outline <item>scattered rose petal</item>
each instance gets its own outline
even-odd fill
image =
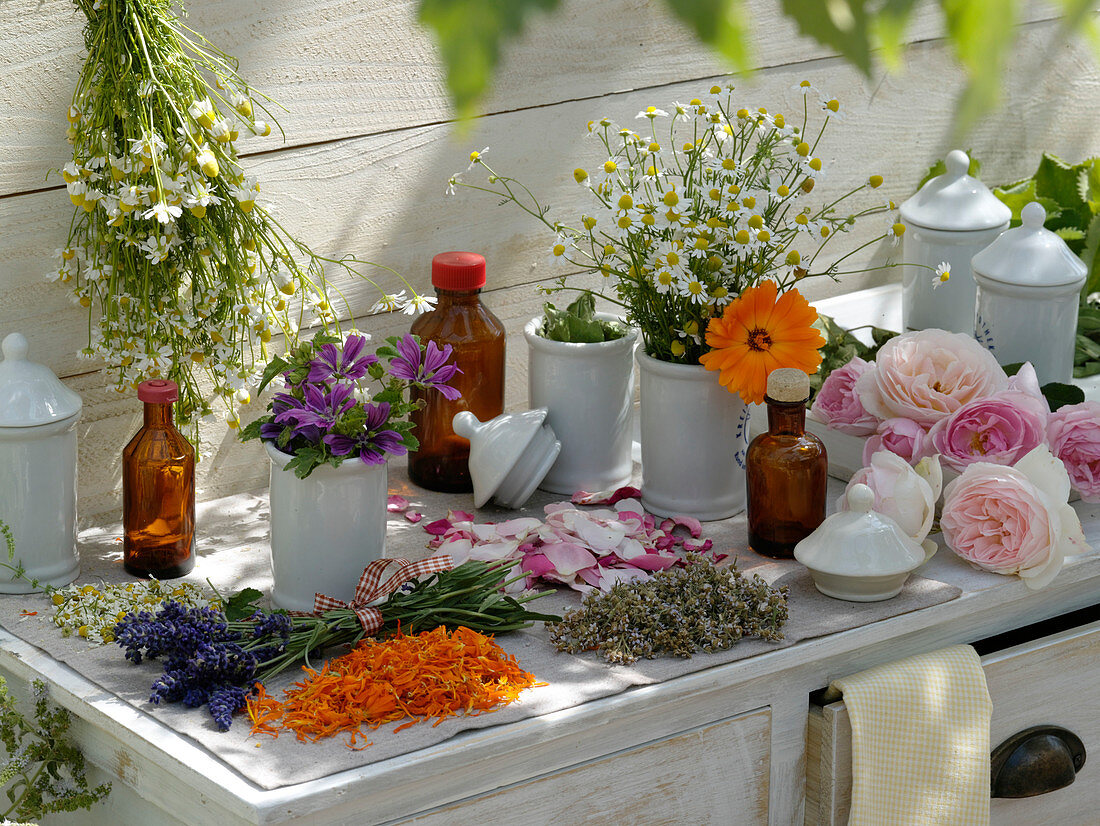
[[[579,491],[573,494],[571,500],[573,504],[586,505],[611,505],[623,499],[640,497],[641,493],[640,489],[630,486],[625,486],[614,490],[597,492]]]
[[[389,495],[387,501],[387,511],[391,513],[400,513],[406,511],[410,505],[409,501],[404,497],[397,495]]]
[[[423,516],[421,513],[413,511],[406,511],[404,514],[405,519],[411,523],[416,524],[422,520]]]
[[[453,526],[449,519],[443,518],[424,525],[424,530],[432,536],[443,536]]]

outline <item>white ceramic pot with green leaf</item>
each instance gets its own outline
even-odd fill
[[[546,303],[544,315],[531,320],[524,329],[529,355],[528,375],[530,408],[546,407],[548,411],[546,420],[562,444],[560,455],[540,485],[543,490],[570,495],[579,490],[600,491],[620,487],[630,482],[632,470],[631,450],[633,425],[634,353],[638,331],[623,325],[613,315],[595,312],[593,295],[585,292],[564,311]]]

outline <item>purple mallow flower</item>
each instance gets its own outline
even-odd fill
[[[422,354],[419,344],[411,335],[407,333],[397,345],[398,355],[391,360],[389,369],[390,375],[427,387],[435,387],[449,400],[454,400],[462,396],[459,390],[446,384],[458,373],[462,372],[454,363],[447,363],[452,353],[452,347],[448,344],[441,350],[434,341],[429,341]]]
[[[307,381],[311,383],[320,383],[335,379],[357,380],[366,376],[371,365],[379,362],[375,355],[362,353],[367,341],[366,336],[352,335],[345,340],[342,350],[330,343],[322,345],[318,350],[315,358],[311,361]]]
[[[281,413],[275,415],[274,421],[281,424],[293,423],[296,427],[295,435],[305,435],[302,430],[310,425],[325,432],[332,427],[338,419],[354,407],[357,403],[353,396],[354,388],[350,385],[335,385],[327,394],[320,386],[306,383],[303,388],[304,402],[298,402]]]
[[[323,437],[323,441],[327,443],[335,456],[346,456],[358,451],[360,459],[367,464],[384,464],[388,455],[404,455],[407,451],[400,434],[392,430],[380,430],[389,420],[390,406],[387,402],[377,404],[365,403],[364,408],[368,414],[362,432],[353,436],[346,436],[338,434],[329,434]]]

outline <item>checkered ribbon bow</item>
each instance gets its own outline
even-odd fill
[[[383,558],[369,563],[358,582],[352,602],[348,603],[320,593],[315,593],[315,613],[320,614],[326,611],[341,608],[351,608],[359,618],[366,634],[371,635],[383,626],[383,614],[375,605],[383,602],[406,582],[422,575],[453,568],[452,558],[447,555],[440,555],[414,563],[404,558]],[[384,572],[391,564],[398,564],[396,571],[383,582],[382,577]]]

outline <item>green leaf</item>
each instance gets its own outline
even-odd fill
[[[1049,405],[1051,412],[1058,410],[1062,406],[1081,403],[1086,399],[1083,389],[1075,385],[1052,382],[1042,386],[1041,390]]]
[[[1034,177],[1037,195],[1052,199],[1060,205],[1063,211],[1070,210],[1075,212],[1088,208],[1079,190],[1078,178],[1085,165],[1072,166],[1053,154],[1044,153]]]
[[[1021,222],[1021,210],[1029,203],[1035,201],[1042,205],[1047,214],[1047,220],[1058,218],[1062,212],[1060,204],[1050,198],[1040,197],[1037,191],[1037,182],[1033,177],[1004,188],[998,187],[993,190],[994,195],[1009,207],[1012,212],[1011,222],[1013,226],[1019,226]]]
[[[751,39],[742,0],[665,0],[672,13],[691,29],[697,37],[729,60],[735,69],[745,72],[752,71],[753,64],[750,48]]]
[[[560,0],[420,0],[418,21],[435,32],[441,57],[446,70],[446,79],[459,117],[464,119],[475,115],[477,105],[486,94],[500,58],[502,45],[522,32],[530,14],[536,10],[547,12],[557,8]]]
[[[257,390],[257,394],[263,391],[268,384],[276,377],[280,375],[288,369],[288,362],[279,356],[273,356],[264,370],[262,378]]]
[[[871,77],[871,60],[872,44],[869,36],[868,17],[865,0],[782,0],[782,8],[785,14],[795,20],[801,33],[838,52],[867,76]]]
[[[223,608],[223,612],[229,621],[246,619],[252,615],[258,607],[256,603],[263,597],[263,593],[255,588],[246,588],[230,597]]]
[[[941,158],[931,165],[926,173],[915,188],[918,190],[926,183],[933,178],[946,174],[946,168],[945,161]],[[972,149],[967,148],[966,153],[970,160],[968,170],[968,174],[973,177],[980,177],[981,162],[974,155]]]
[[[900,67],[902,54],[905,44],[905,35],[915,0],[886,0],[872,20],[871,25],[872,33],[882,51],[883,61],[892,72]]]
[[[968,84],[959,101],[955,123],[956,135],[965,135],[983,114],[995,106],[1000,97],[1000,83],[1004,70],[1005,59],[1014,40],[1018,0],[940,0],[945,15],[947,32],[957,57],[968,75]]]
[[[1100,291],[1100,255],[1096,255],[1100,242],[1100,215],[1096,215],[1090,222],[1086,234],[1086,239],[1084,249],[1081,253],[1082,257],[1089,269],[1085,285],[1082,290],[1083,295],[1088,295],[1094,292]]]
[[[1076,241],[1085,239],[1085,232],[1078,228],[1074,227],[1063,227],[1055,230],[1055,233],[1065,241]]]

